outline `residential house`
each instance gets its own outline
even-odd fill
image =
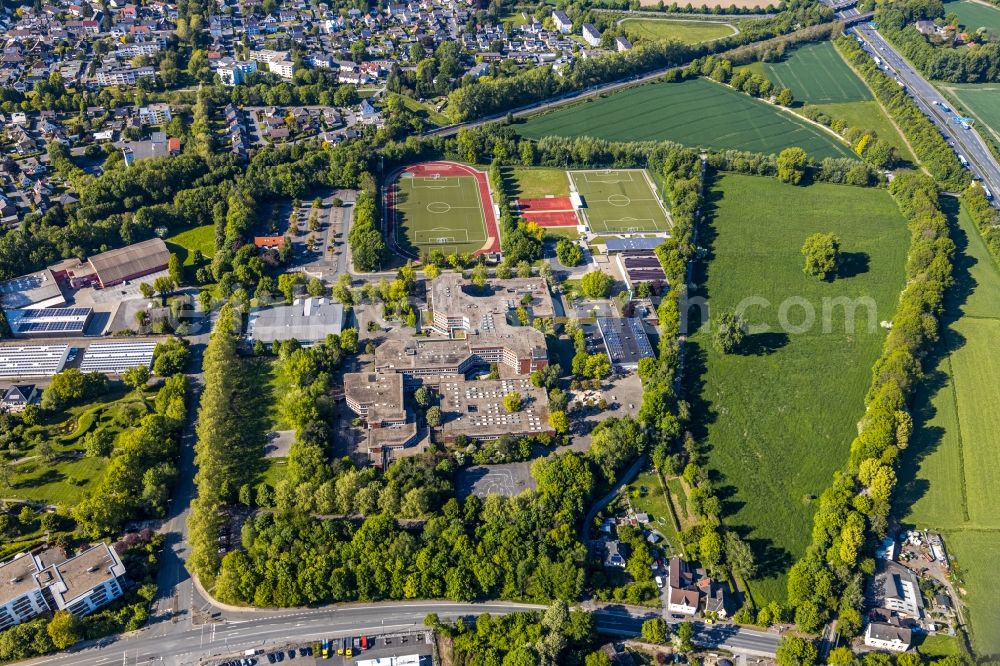
[[[572,22],[564,11],[556,10],[558,11],[553,11],[552,16],[553,21],[558,31],[563,34],[569,34],[572,30]]]
[[[906,652],[912,644],[912,632],[910,628],[902,625],[898,617],[893,615],[876,614],[875,618],[866,626],[864,642],[866,646],[878,649],[888,650],[896,652]]]
[[[34,384],[21,384],[9,387],[0,400],[0,408],[10,412],[21,412],[28,406],[37,402],[40,396],[38,391]]]
[[[599,46],[601,41],[601,32],[593,25],[589,23],[585,23],[582,28],[582,35],[585,42],[593,47]]]

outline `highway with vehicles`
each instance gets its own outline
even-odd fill
[[[951,109],[947,100],[934,86],[922,77],[916,69],[899,54],[878,31],[869,24],[862,24],[852,29],[864,39],[864,47],[869,54],[879,58],[883,67],[901,82],[924,114],[928,116],[946,138],[960,159],[964,160],[973,175],[984,183],[992,195],[1000,191],[1000,166],[975,128],[956,120],[957,114]]]

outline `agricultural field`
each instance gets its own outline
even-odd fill
[[[816,499],[847,459],[873,366],[886,336],[878,321],[890,317],[903,284],[908,238],[905,222],[888,194],[882,190],[824,184],[796,187],[767,178],[722,174],[707,193],[708,221],[698,243],[709,248],[708,259],[694,279],[709,304],[711,317],[734,308],[746,298],[758,299],[745,312],[750,325],[768,325],[769,331],[751,334],[735,354],[723,355],[712,346],[710,329],[704,322],[690,339],[687,395],[700,419],[693,431],[708,447],[708,465],[717,472],[727,522],[742,528],[757,557],[761,576],[749,584],[757,605],[785,598],[785,573],[808,545]],[[807,236],[817,232],[834,232],[840,238],[844,261],[840,276],[829,283],[804,274],[801,247]],[[824,315],[824,299],[870,299],[874,311],[858,306],[852,326],[843,307],[829,308],[830,315]],[[814,325],[804,326],[810,308],[815,312]],[[851,210],[866,210],[864,217],[844,214]]]
[[[540,138],[547,135],[588,136],[615,141],[670,140],[696,147],[745,150],[755,152],[776,153],[788,147],[799,146],[816,159],[853,156],[850,148],[835,137],[790,113],[706,79],[695,79],[677,83],[647,84],[533,117],[519,127],[519,132],[528,138]]]
[[[486,223],[477,178],[464,175],[419,175],[405,173],[393,185],[392,197],[396,240],[403,250],[418,256],[433,249],[439,249],[446,255],[453,253],[472,253],[482,248],[487,239]]]
[[[959,251],[956,262],[956,286],[949,296],[950,330],[945,333],[938,351],[939,365],[930,371],[915,399],[915,426],[913,438],[903,457],[896,500],[896,513],[902,522],[922,528],[940,529],[944,533],[946,546],[963,573],[969,611],[973,647],[980,656],[1000,654],[1000,615],[985,589],[991,589],[989,579],[1000,565],[995,546],[1000,533],[1000,521],[990,500],[1000,482],[1000,461],[995,454],[1000,444],[1000,429],[993,391],[983,389],[1000,383],[1000,361],[993,352],[1000,329],[1000,274],[971,219],[961,210],[952,231]]]
[[[594,170],[588,171],[570,171],[569,176],[584,202],[583,214],[592,233],[631,233],[645,231],[667,231],[670,226],[666,212],[655,192],[654,187],[644,170]]]
[[[652,18],[629,18],[622,20],[619,24],[628,38],[635,43],[643,41],[660,41],[673,40],[688,44],[694,44],[712,41],[740,33],[732,24],[715,21],[679,20]]]
[[[73,506],[83,499],[100,477],[107,464],[107,459],[100,456],[86,456],[88,441],[103,436],[113,438],[152,409],[147,402],[156,391],[148,388],[143,397],[118,385],[100,399],[50,414],[43,413],[39,423],[26,428],[22,439],[32,445],[10,466],[11,476],[9,486],[3,490],[4,496],[55,505]]]
[[[942,87],[959,105],[958,109],[977,120],[977,126],[981,131],[984,125],[994,140],[1000,142],[1000,87],[996,84],[966,84],[957,86],[951,85]]]
[[[780,62],[758,64],[763,74],[773,82],[791,90],[797,100],[812,104],[851,102],[872,100],[873,96],[862,80],[856,76],[836,51],[831,42],[826,41],[802,46],[786,54]]]
[[[194,252],[198,249],[206,258],[210,258],[214,255],[215,243],[215,225],[206,225],[187,229],[165,239],[171,252],[177,254],[185,266],[194,266]]]
[[[949,2],[944,5],[946,15],[953,13],[958,16],[960,26],[967,32],[974,32],[981,27],[985,27],[995,36],[1000,34],[1000,9],[990,6],[983,2],[978,2],[971,0],[960,0],[956,2]]]
[[[549,196],[564,197],[569,196],[569,180],[564,169],[511,167],[505,170],[505,175],[514,199],[537,199]]]

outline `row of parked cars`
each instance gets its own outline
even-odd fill
[[[326,660],[335,654],[350,658],[361,653],[363,650],[367,650],[374,647],[374,638],[367,636],[362,636],[358,637],[349,637],[323,640],[320,645],[320,656]]]
[[[248,650],[244,658],[223,662],[218,666],[257,666],[260,660],[266,659],[269,664],[275,664],[287,660],[294,660],[296,656],[303,657],[311,656],[314,654],[313,647],[309,646],[299,647],[297,651],[293,648],[266,653],[262,650]]]

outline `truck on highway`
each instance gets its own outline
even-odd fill
[[[991,192],[988,187],[987,188],[984,184],[983,189],[983,191],[986,198],[986,199],[991,201],[993,197]]]
[[[965,157],[965,156],[960,154],[959,153],[958,158],[960,162],[964,167],[968,167],[969,165],[968,161]]]

